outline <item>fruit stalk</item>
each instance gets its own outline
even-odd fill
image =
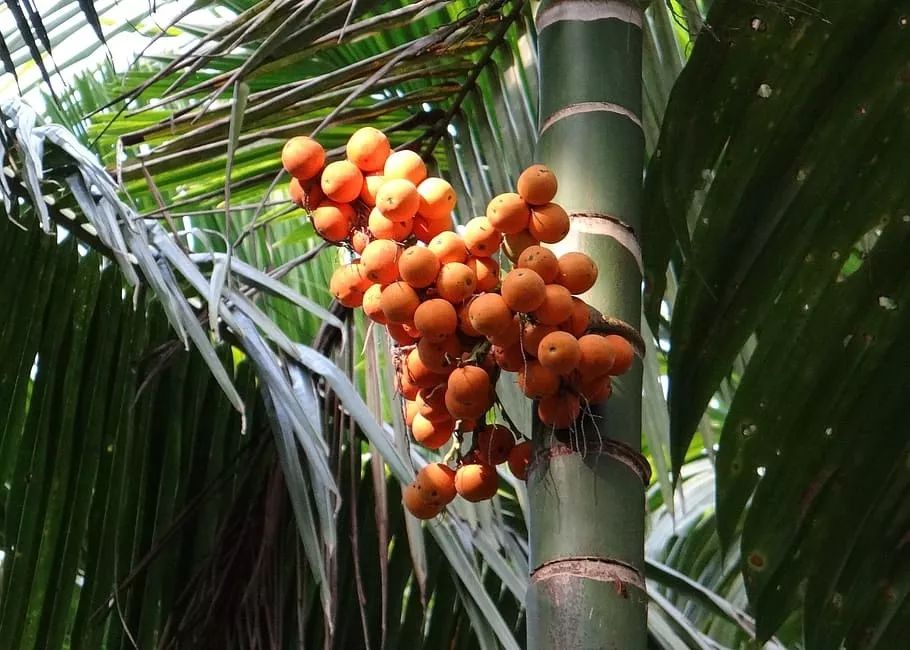
[[[554,431],[535,420],[535,455],[528,478],[532,575],[527,599],[529,649],[576,648],[619,648],[635,650],[646,648],[646,597],[644,589],[644,473],[632,459],[640,459],[641,365],[636,358],[629,372],[615,379],[613,397],[576,423],[572,431]],[[559,177],[557,200],[572,216],[571,234],[555,248],[558,254],[570,250],[587,252],[600,268],[598,281],[584,297],[594,308],[637,330],[640,326],[641,276],[636,236],[639,229],[644,138],[640,123],[641,101],[642,10],[636,1],[587,2],[543,0],[536,16],[539,35],[540,97],[538,159]]]

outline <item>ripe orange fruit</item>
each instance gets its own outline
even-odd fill
[[[432,239],[428,244],[428,248],[435,253],[441,264],[445,264],[451,262],[458,262],[462,263],[466,261],[468,253],[463,240],[457,233],[451,231],[447,231],[439,234]]]
[[[561,329],[572,334],[577,338],[582,337],[589,326],[590,316],[590,310],[588,305],[582,300],[573,296],[572,301],[573,305],[571,315],[569,319],[561,323]]]
[[[485,336],[494,336],[508,327],[513,321],[513,314],[500,294],[485,293],[472,300],[468,311],[468,315],[474,330]]]
[[[477,292],[485,292],[494,290],[499,283],[499,265],[492,257],[469,257],[466,262],[467,266],[474,272],[477,282]]]
[[[409,426],[412,424],[413,419],[419,411],[418,410],[418,404],[416,401],[408,400],[404,400],[404,417],[406,425]]]
[[[546,335],[557,330],[555,326],[527,322],[523,324],[520,334],[520,341],[523,347],[525,354],[536,358],[540,342]]]
[[[417,349],[421,359],[426,366],[435,372],[446,373],[454,369],[458,362],[462,353],[462,346],[456,335],[442,340],[420,339],[417,345]]]
[[[420,302],[419,297],[411,286],[404,282],[399,281],[390,284],[382,290],[380,303],[383,311],[390,323],[410,323]]]
[[[570,227],[570,220],[568,215],[562,207],[554,203],[549,203],[542,206],[535,206],[532,210],[528,228],[530,234],[540,241],[548,243],[555,243],[560,241],[568,234]]]
[[[413,318],[414,324],[422,337],[432,340],[442,340],[454,334],[457,328],[457,313],[451,303],[442,299],[433,299],[422,302],[417,308]]]
[[[434,408],[424,407],[425,412],[417,411],[421,416],[432,422],[436,423],[446,421],[454,421],[444,404],[438,408]],[[434,387],[444,398],[445,392],[444,384],[439,387]]]
[[[363,296],[362,303],[362,307],[366,316],[374,322],[385,325],[389,322],[381,308],[381,294],[383,286],[379,284],[372,284],[366,291]]]
[[[458,493],[468,501],[477,502],[491,498],[496,494],[498,487],[498,476],[495,469],[487,465],[479,464],[467,464],[462,466],[456,471],[455,480],[455,486]]]
[[[545,298],[543,302],[533,314],[537,321],[543,324],[552,325],[557,325],[567,320],[571,315],[573,307],[572,296],[566,288],[561,285],[555,284],[549,284],[545,286]]]
[[[442,178],[434,177],[428,177],[416,187],[420,198],[419,213],[431,221],[436,221],[448,219],[456,204],[457,199],[455,191],[449,183]]]
[[[513,269],[503,278],[501,286],[501,294],[509,308],[516,312],[532,312],[542,305],[545,298],[545,283],[537,273],[528,269]]]
[[[608,375],[581,381],[578,391],[580,398],[589,404],[597,404],[609,398],[612,393],[612,384],[610,376]]]
[[[439,296],[453,303],[460,303],[472,295],[476,287],[476,278],[473,272],[467,265],[456,262],[451,262],[442,265],[436,280],[436,288]]]
[[[559,376],[552,371],[542,366],[539,361],[530,358],[526,365],[518,370],[516,381],[521,391],[529,398],[538,399],[555,393],[559,388]]]
[[[555,174],[545,166],[540,164],[536,164],[525,169],[519,177],[517,183],[517,190],[522,199],[531,205],[540,206],[551,202],[557,193],[557,180]]]
[[[455,397],[451,391],[447,390],[445,396],[446,408],[451,416],[457,420],[474,420],[481,417],[492,405],[492,398],[489,394],[485,396],[468,399],[462,399]]]
[[[533,445],[531,441],[525,440],[515,445],[509,453],[507,461],[510,470],[515,477],[521,480],[526,480],[529,466],[533,450]]]
[[[511,430],[504,426],[497,424],[483,426],[475,432],[474,443],[478,460],[483,464],[494,466],[506,461],[515,444],[514,435]]]
[[[430,463],[422,468],[417,474],[415,482],[424,500],[435,505],[445,505],[452,501],[457,494],[454,482],[456,471],[442,463]]]
[[[514,315],[508,325],[496,334],[486,337],[492,344],[502,346],[511,346],[519,343],[521,334],[521,321],[519,315]]]
[[[448,420],[433,422],[418,413],[414,418],[411,428],[414,439],[423,446],[430,449],[438,449],[448,442],[454,429],[454,420],[450,418]]]
[[[531,235],[529,231],[524,230],[512,235],[508,234],[504,235],[504,251],[511,262],[516,263],[523,251],[528,247],[539,245],[539,241]]]
[[[402,495],[402,501],[409,513],[418,519],[425,520],[431,519],[438,515],[442,510],[443,506],[431,504],[424,500],[416,484],[413,483],[404,488]]]
[[[598,268],[592,259],[586,254],[579,252],[568,252],[558,258],[559,274],[556,281],[567,288],[574,296],[589,290],[594,284],[598,276]]]
[[[416,348],[414,348],[408,354],[405,361],[405,368],[408,374],[409,380],[420,388],[431,388],[440,384],[446,381],[446,375],[442,373],[436,373],[429,369],[422,361]]]
[[[538,418],[545,424],[558,429],[565,429],[570,427],[580,415],[581,409],[579,398],[571,393],[558,393],[542,398],[538,404]]]
[[[457,422],[459,433],[473,431],[475,465],[461,474],[486,474],[493,481],[475,481],[474,497],[487,498],[495,493],[498,483],[493,464],[507,461],[517,477],[525,478],[531,455],[531,442],[514,445],[514,434],[499,425],[484,425],[483,419],[495,400],[493,381],[501,370],[518,373],[518,385],[527,396],[538,399],[537,414],[543,423],[560,428],[571,426],[585,405],[609,398],[612,388],[610,375],[626,372],[634,361],[634,349],[623,337],[586,334],[594,311],[575,295],[589,290],[597,279],[597,265],[584,253],[569,253],[558,258],[540,243],[556,243],[569,232],[570,217],[554,200],[558,186],[554,173],[541,164],[522,171],[516,191],[496,196],[487,206],[486,214],[469,220],[461,236],[453,231],[452,212],[458,200],[452,185],[440,178],[426,178],[426,165],[415,151],[391,152],[386,135],[369,126],[354,133],[346,147],[348,160],[325,165],[325,150],[309,138],[294,138],[285,145],[281,161],[294,177],[289,186],[291,200],[308,211],[318,233],[328,241],[341,242],[359,255],[359,260],[334,271],[329,290],[344,306],[362,306],[368,319],[386,324],[391,337],[406,349],[396,352],[395,388],[404,396],[404,415],[417,441],[435,450],[450,440]],[[403,496],[423,516],[433,516],[454,497],[456,472],[441,463],[426,466]],[[491,256],[502,246],[515,267],[500,281],[500,265]],[[365,205],[372,207],[366,225],[357,210]],[[415,239],[427,244],[402,248],[398,242]],[[312,173],[302,167],[313,164]]]
[[[498,249],[502,240],[502,234],[492,226],[489,220],[485,217],[475,217],[466,224],[463,236],[464,245],[471,255],[479,257],[486,257],[494,254]]]
[[[500,346],[494,344],[491,348],[495,361],[500,368],[508,372],[516,372],[523,368],[525,362],[521,347],[517,342],[509,346]]]
[[[614,362],[609,374],[614,375],[622,375],[630,369],[634,359],[635,353],[631,344],[624,338],[618,335],[609,335],[604,338],[612,348],[614,355]]]
[[[312,219],[315,231],[325,240],[336,243],[347,239],[350,234],[356,214],[349,204],[327,201],[320,204],[312,213]]]
[[[289,139],[283,147],[281,154],[282,165],[289,174],[302,181],[307,180],[317,175],[325,163],[325,150],[317,141],[305,136],[297,136]]]
[[[479,418],[492,404],[490,378],[486,371],[476,366],[463,366],[452,371],[447,382],[445,401],[447,409],[455,419],[471,418]]]
[[[451,392],[454,397],[463,400],[467,400],[481,396],[486,396],[489,392],[491,385],[490,378],[487,372],[478,366],[471,366],[469,365],[454,369],[449,376],[447,387],[447,392]]]
[[[581,355],[579,359],[578,370],[582,380],[608,375],[613,366],[615,358],[615,350],[609,341],[603,336],[595,334],[587,334],[578,339]]]
[[[418,394],[420,387],[412,381],[409,374],[403,367],[400,372],[396,372],[395,379],[395,389],[407,400],[415,400]]]
[[[446,409],[445,400],[446,393],[444,385],[433,386],[428,390],[433,390],[437,393],[442,396],[442,406],[431,406],[421,402],[419,393],[417,396],[418,412],[431,422],[438,422],[449,419],[452,417],[449,413],[448,409]]]
[[[486,215],[493,227],[505,234],[517,234],[525,230],[528,226],[531,214],[528,204],[517,194],[513,193],[503,193],[493,198],[487,206]]]
[[[361,306],[365,292],[371,284],[366,278],[361,266],[357,263],[338,267],[333,273],[330,283],[330,294],[343,305],[351,308]]]
[[[403,323],[402,326],[412,337],[416,339],[420,338],[420,334],[416,328],[413,324],[413,322],[409,322],[407,323]]]
[[[418,340],[403,324],[393,323],[387,323],[387,329],[391,338],[400,345],[408,345],[412,344]]]
[[[470,305],[474,298],[466,301],[457,308],[459,323],[458,330],[465,335],[473,338],[483,336],[474,329],[469,316]]]
[[[389,284],[398,280],[398,259],[401,253],[401,249],[396,242],[384,239],[377,239],[366,246],[362,254],[360,262],[366,272],[366,277],[374,283]]]
[[[370,213],[368,219],[368,226],[371,233],[377,239],[385,239],[398,241],[402,241],[410,235],[412,230],[413,220],[409,219],[392,220],[387,218],[377,209],[373,208]]]
[[[419,197],[416,186],[406,179],[386,179],[379,189],[376,195],[376,207],[386,217],[393,220],[413,219],[416,214],[419,203]]]
[[[354,251],[358,254],[362,254],[370,240],[370,234],[362,230],[355,230],[351,235],[351,245]]]
[[[390,144],[386,135],[381,131],[372,127],[363,127],[354,132],[346,144],[346,154],[348,159],[360,169],[365,172],[372,172],[382,169],[390,153]]]
[[[318,180],[314,178],[302,183],[296,178],[292,178],[289,184],[288,190],[291,199],[298,207],[311,210],[320,204],[325,198],[321,191]]]
[[[415,288],[425,288],[435,282],[440,268],[440,263],[435,254],[429,248],[414,246],[409,246],[401,255],[398,262],[400,278]]]
[[[306,209],[312,210],[328,199],[327,198],[321,188],[321,180],[320,176],[317,176],[306,182],[306,186],[304,188],[305,194],[303,198]]]
[[[417,240],[424,243],[428,243],[435,237],[443,232],[451,230],[452,226],[452,221],[450,216],[439,220],[431,220],[419,214],[414,217],[413,228],[413,233]]]
[[[427,176],[426,166],[420,156],[416,152],[409,150],[399,150],[391,153],[386,160],[383,169],[384,176],[390,179],[395,178],[405,179],[410,181],[416,186],[420,184]]]
[[[560,375],[566,375],[578,367],[581,353],[579,344],[577,339],[569,333],[561,331],[555,331],[545,336],[541,341],[538,347],[537,357],[541,365]]]
[[[517,268],[526,268],[535,271],[543,279],[545,283],[550,284],[555,281],[559,273],[559,269],[556,256],[552,251],[539,245],[526,247],[519,256],[517,262]]]
[[[386,181],[385,177],[377,172],[365,174],[364,179],[360,194],[360,198],[368,207],[375,207],[376,203],[376,196],[380,188]]]
[[[359,197],[363,183],[363,175],[356,165],[346,160],[329,163],[323,171],[320,182],[323,193],[333,201],[341,203],[348,203]]]
[[[446,387],[441,385],[421,389],[415,402],[417,410],[423,416],[432,421],[437,421],[451,417],[445,407],[445,393]]]

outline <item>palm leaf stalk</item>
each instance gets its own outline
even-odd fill
[[[640,454],[642,367],[636,362],[633,369],[616,382],[608,407],[598,407],[582,417],[571,432],[549,431],[537,421],[535,465],[529,478],[531,578],[527,601],[529,649],[614,647],[634,650],[646,647],[646,598],[644,580],[644,487],[650,475]],[[542,2],[536,17],[539,36],[540,96],[538,159],[555,171],[561,185],[556,199],[572,216],[572,233],[559,247],[587,252],[598,264],[601,276],[586,298],[593,307],[628,324],[636,332],[640,326],[641,290],[640,252],[635,234],[638,230],[644,145],[641,115],[642,8],[633,1],[567,2]]]

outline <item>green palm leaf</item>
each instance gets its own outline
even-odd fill
[[[832,2],[758,8],[732,2],[715,2],[707,19],[713,34],[700,37],[668,107],[659,149],[648,173],[652,246],[649,252],[650,317],[656,325],[668,259],[679,282],[670,324],[670,404],[674,463],[679,466],[708,401],[745,347],[744,366],[731,377],[735,391],[718,445],[718,529],[724,544],[740,544],[746,585],[757,616],[759,636],[766,639],[804,602],[808,647],[827,648],[868,638],[871,645],[902,628],[886,607],[841,607],[846,597],[859,605],[882,597],[853,583],[858,571],[872,584],[902,584],[899,556],[881,549],[896,549],[907,520],[887,497],[903,490],[899,474],[910,451],[905,437],[892,435],[899,424],[898,368],[906,368],[902,309],[907,287],[901,259],[906,233],[906,190],[892,162],[904,146],[901,110],[908,88],[898,80],[903,66],[901,17],[907,8],[878,2],[844,5]],[[876,527],[875,533],[863,537],[860,521],[892,520],[897,528]],[[874,62],[875,73],[858,77],[849,70],[866,69]],[[895,607],[904,600],[903,587],[895,587]],[[711,120],[691,108],[705,105]]]

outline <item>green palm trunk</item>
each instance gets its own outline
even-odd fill
[[[528,484],[531,513],[530,535],[532,576],[528,596],[528,647],[532,649],[618,648],[632,650],[646,647],[646,597],[643,584],[644,476],[640,461],[641,364],[636,361],[632,370],[614,383],[614,392],[607,407],[597,407],[570,432],[552,433],[537,423],[537,460]],[[641,101],[642,11],[635,1],[542,1],[538,13],[540,77],[540,135],[537,159],[554,170],[560,182],[557,200],[573,217],[572,233],[558,250],[582,250],[597,261],[600,271],[598,282],[585,298],[594,307],[639,329],[641,308],[641,274],[636,234],[639,230],[644,138],[640,123]]]

